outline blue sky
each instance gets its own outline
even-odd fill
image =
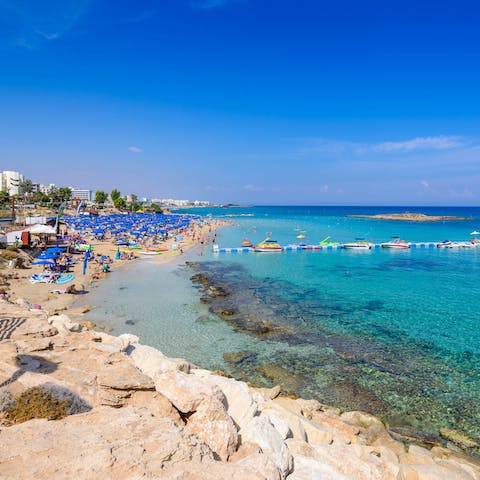
[[[34,181],[135,193],[151,197],[169,197],[263,204],[326,204],[480,205],[480,6],[474,1],[420,1],[220,0],[100,0],[0,0],[0,169],[20,170]]]

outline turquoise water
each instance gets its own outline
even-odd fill
[[[97,321],[107,318],[116,333],[130,331],[169,355],[185,357],[207,368],[220,368],[240,378],[265,386],[281,383],[286,391],[346,408],[366,410],[381,416],[392,426],[436,433],[442,427],[456,428],[480,439],[480,385],[479,300],[480,248],[468,250],[420,249],[403,251],[377,250],[366,252],[339,251],[287,252],[276,254],[214,254],[206,248],[191,253],[188,257],[196,265],[173,265],[160,267],[147,260],[141,260],[124,271],[117,272],[86,299],[98,307],[90,316]],[[222,246],[239,246],[244,236],[255,243],[270,235],[283,244],[299,242],[316,243],[326,237],[342,242],[361,237],[374,242],[382,242],[397,234],[408,241],[467,240],[471,231],[480,229],[480,220],[417,224],[346,217],[351,213],[404,212],[407,208],[349,207],[257,207],[248,209],[221,209],[210,212],[216,215],[247,213],[255,215],[228,217],[235,224],[218,231],[217,243]],[[229,295],[204,304],[200,300],[205,293],[189,279],[195,273],[202,273],[211,284],[225,288]],[[480,208],[413,208],[409,211],[480,218]],[[302,231],[308,238],[299,240],[295,237]],[[260,324],[270,326],[262,331],[255,327]]]

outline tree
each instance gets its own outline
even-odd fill
[[[35,192],[34,192],[31,197],[31,201],[36,204],[39,203],[48,203],[49,201],[49,196],[39,191]]]
[[[4,191],[0,191],[0,206],[6,205],[6,204],[10,203],[10,198],[8,192]]]
[[[72,193],[70,188],[66,187],[62,187],[60,188],[52,188],[49,194],[50,203],[52,208],[57,208],[62,202],[70,200]]]
[[[111,192],[110,196],[113,203],[115,204],[115,201],[119,199],[121,196],[121,192],[117,189],[113,189]]]
[[[126,208],[126,202],[124,198],[122,197],[120,197],[115,200],[114,201],[114,205],[116,208],[121,210]]]
[[[34,187],[32,181],[28,179],[25,180],[19,184],[20,191],[28,197],[32,192]]]
[[[71,199],[72,193],[71,189],[67,187],[62,187],[58,189],[57,194],[60,200],[63,201],[68,201]]]
[[[98,205],[103,204],[106,202],[108,198],[108,194],[106,192],[102,191],[96,191],[95,196],[95,203]]]
[[[163,212],[163,210],[160,204],[156,203],[152,203],[149,208],[149,210],[153,212],[158,214],[162,214]]]

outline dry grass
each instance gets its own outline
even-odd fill
[[[60,401],[55,399],[49,391],[39,387],[33,387],[23,391],[15,401],[12,407],[6,411],[5,417],[8,422],[13,424],[20,423],[33,419],[44,418],[51,420],[61,419],[67,415],[68,401],[64,400]]]

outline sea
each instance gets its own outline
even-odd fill
[[[183,357],[204,368],[220,370],[258,386],[270,387],[280,383],[284,392],[350,410],[368,411],[382,418],[392,431],[422,438],[437,438],[442,428],[459,430],[480,442],[480,248],[464,249],[419,248],[406,250],[375,249],[370,251],[331,250],[272,253],[213,253],[209,241],[177,259],[173,264],[160,265],[149,259],[142,259],[114,272],[82,301],[95,305],[88,318],[112,329],[114,334],[129,332],[139,336],[142,342],[158,348],[168,356]],[[444,240],[469,240],[471,231],[480,230],[480,207],[376,207],[258,206],[191,210],[187,212],[231,221],[217,232],[216,243],[222,247],[238,247],[245,238],[256,244],[268,236],[284,245],[295,243],[317,244],[323,240],[346,242],[358,238],[381,243],[396,235],[410,242],[440,242]],[[402,213],[406,211],[431,215],[449,215],[469,218],[469,220],[422,223],[378,220],[348,216],[354,214]],[[211,297],[206,291],[220,293]]]

